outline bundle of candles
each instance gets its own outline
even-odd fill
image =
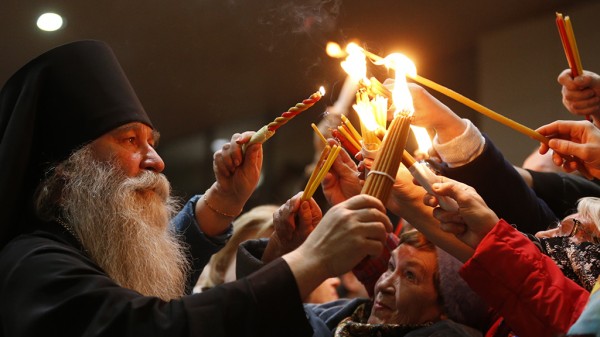
[[[336,44],[330,43],[327,48],[328,53],[334,57],[346,57],[341,66],[359,85],[356,103],[353,107],[359,116],[361,123],[361,136],[355,136],[350,130],[350,124],[345,121],[338,129],[340,134],[333,133],[350,153],[356,153],[360,144],[362,154],[374,154],[375,160],[368,174],[363,188],[363,192],[377,197],[386,202],[400,164],[408,136],[412,111],[412,99],[406,83],[407,77],[423,85],[448,96],[509,127],[543,143],[547,143],[548,139],[537,132],[489,109],[457,93],[434,82],[417,75],[415,65],[404,55],[396,53],[382,58],[352,43],[348,45],[344,51]],[[374,78],[368,79],[366,75],[366,62],[367,58],[377,65],[383,65],[396,71],[396,79],[393,92],[391,91]],[[424,169],[414,158],[404,155],[404,163],[416,179],[431,193],[432,173],[428,168]],[[394,117],[388,129],[385,128],[390,97],[396,109]],[[456,209],[456,204],[442,198],[440,205],[446,209]],[[386,134],[381,141],[382,133]],[[403,96],[397,93],[404,92]]]
[[[341,147],[337,145],[330,146],[325,138],[319,130],[317,126],[313,123],[311,125],[315,131],[319,136],[325,145],[321,153],[320,157],[311,174],[301,197],[301,201],[309,200],[314,194],[324,178],[326,173],[328,172],[339,153],[341,149]]]
[[[345,115],[341,115],[342,124],[338,126],[337,129],[332,129],[331,133],[335,138],[339,140],[343,147],[354,157],[361,149],[362,137],[354,127],[349,120]]]

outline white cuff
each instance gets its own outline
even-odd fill
[[[437,134],[433,140],[433,147],[443,161],[450,167],[457,167],[462,166],[472,161],[482,153],[485,144],[485,140],[478,128],[473,125],[471,121],[467,119],[462,119],[467,122],[467,127],[461,135],[445,143],[439,144]]]

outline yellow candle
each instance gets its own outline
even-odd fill
[[[566,16],[564,19],[566,34],[567,32],[568,41],[570,45],[573,56],[578,74],[581,75],[583,74],[583,70],[580,57],[571,21],[569,16]]]
[[[536,131],[497,113],[490,109],[456,92],[418,75],[415,76],[407,75],[417,82],[426,86],[460,102],[483,114],[496,121],[532,138],[546,144],[548,143],[549,139]]]
[[[311,126],[315,132],[317,134],[324,144],[327,144],[327,141],[323,134],[320,131],[315,123],[311,123]]]
[[[316,190],[323,180],[325,175],[329,170],[337,157],[341,149],[341,146],[334,145],[328,153],[327,157],[323,164],[318,169],[318,173],[316,167],[313,173],[315,176],[313,180],[308,183],[301,197],[301,200],[307,200],[311,198],[314,194]]]
[[[360,141],[362,137],[361,136],[358,132],[353,126],[350,121],[345,115],[341,115],[341,119],[342,121],[348,128],[352,134],[355,140]]]
[[[361,147],[348,131],[342,126],[338,126],[338,129],[347,140],[352,143],[352,145],[356,147],[358,149],[362,148]]]
[[[310,176],[303,193],[301,200],[308,200],[313,195],[308,195],[308,194],[314,183],[320,171],[327,159],[331,151],[331,146],[327,144],[322,150],[321,155]]]

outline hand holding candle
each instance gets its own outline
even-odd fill
[[[431,185],[434,183],[438,182],[438,177],[425,165],[417,161],[405,150],[402,158],[402,162],[408,169],[411,174],[428,193],[436,197],[441,208],[447,211],[454,212],[458,212],[458,205],[456,201],[446,196],[440,196],[433,192]]]

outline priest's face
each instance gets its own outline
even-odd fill
[[[94,141],[90,145],[94,156],[100,161],[113,161],[127,176],[132,177],[138,176],[142,171],[153,171],[159,173],[163,171],[165,166],[164,162],[155,150],[155,146],[158,141],[158,133],[146,125],[138,122],[134,122],[119,127],[105,134]]]
[[[179,206],[170,195],[170,185],[162,173],[164,164],[153,148],[155,138],[151,129],[141,123],[132,123],[111,131],[75,153],[57,169],[64,178],[65,184],[62,190],[60,205],[66,222],[74,229],[83,246],[90,256],[117,284],[134,290],[144,295],[157,296],[166,300],[180,297],[183,293],[188,268],[183,247],[169,225],[169,221]]]
[[[438,302],[438,292],[435,287],[434,276],[438,268],[436,251],[421,250],[408,244],[401,244],[392,252],[387,271],[383,274],[376,283],[374,301],[368,324],[406,324],[411,325],[424,323],[432,321],[438,321],[442,315],[442,310]]]

